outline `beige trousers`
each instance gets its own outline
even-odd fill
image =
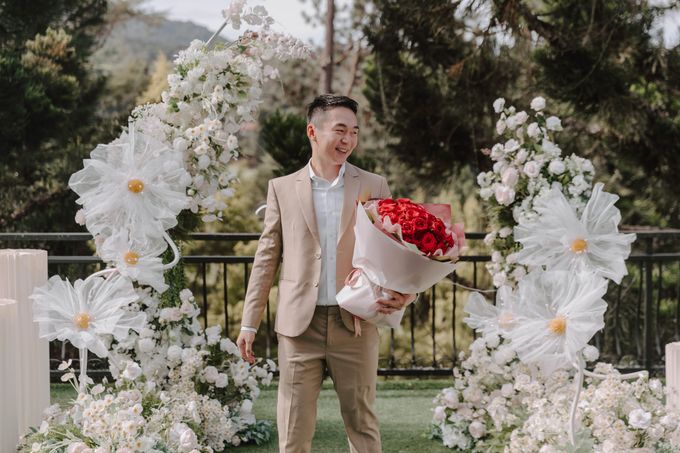
[[[381,444],[378,420],[373,408],[375,397],[379,339],[377,329],[374,325],[362,321],[362,337],[357,337],[344,326],[338,306],[316,307],[313,318],[307,330],[297,337],[278,336],[279,377],[277,412],[277,422],[279,441],[279,452],[284,453],[311,453],[316,420],[316,407],[325,369],[327,366],[338,396],[351,453],[381,453]]]

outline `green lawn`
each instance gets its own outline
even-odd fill
[[[427,439],[426,434],[431,417],[432,399],[440,389],[450,385],[450,380],[392,380],[378,382],[377,409],[381,425],[381,433],[384,453],[424,452],[433,453],[450,451],[442,446],[440,442]],[[313,451],[321,453],[349,452],[337,398],[330,382],[326,380],[319,399],[316,431],[313,443]],[[276,402],[276,388],[264,389],[255,406],[255,413],[258,419],[270,420],[275,424]],[[62,385],[52,385],[52,402],[65,402],[73,397],[73,389]],[[272,441],[263,446],[243,446],[237,450],[249,453],[274,453],[278,451],[276,443],[276,432]]]

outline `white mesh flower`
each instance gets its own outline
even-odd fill
[[[580,219],[560,190],[554,189],[546,196],[536,203],[535,207],[538,217],[535,221],[520,220],[514,231],[514,238],[524,246],[517,256],[518,263],[533,266],[545,266],[547,270],[558,269],[575,271],[586,270],[610,279],[618,284],[627,273],[625,262],[635,238],[635,234],[622,234],[618,232],[618,225],[621,218],[619,210],[613,205],[619,197],[602,191],[603,184],[597,183]]]
[[[506,336],[509,331],[513,329],[516,324],[515,306],[518,299],[510,287],[503,286],[498,289],[496,296],[496,305],[488,303],[482,295],[477,292],[472,292],[463,310],[470,315],[463,320],[469,326],[479,332],[484,336],[495,334],[502,336]]]
[[[107,238],[99,248],[98,253],[103,260],[114,264],[119,273],[141,284],[152,286],[160,294],[168,288],[164,278],[164,269],[162,260],[160,256],[167,247],[167,243],[163,240],[148,238],[134,238],[127,229],[122,229]]]
[[[511,345],[523,362],[538,364],[547,375],[557,368],[570,368],[578,359],[578,355],[588,343],[596,332],[604,327],[604,315],[607,305],[602,298],[607,291],[607,279],[585,272],[575,273],[564,271],[546,271],[537,270],[530,273],[518,283],[518,302],[515,308],[517,316],[517,325],[507,334],[511,340]]]
[[[107,357],[108,350],[103,337],[111,334],[119,341],[123,341],[128,335],[130,329],[140,331],[146,322],[146,315],[125,310],[127,306],[139,298],[130,280],[117,274],[110,278],[95,277],[87,281],[77,280],[72,287],[69,281],[63,281],[57,276],[51,277],[45,286],[37,288],[31,296],[34,303],[34,321],[39,323],[39,336],[50,341],[56,339],[70,342],[79,349],[86,348],[101,357]]]
[[[135,125],[131,124],[129,133],[123,133],[120,138],[107,145],[99,145],[91,152],[91,159],[84,159],[84,168],[71,176],[69,185],[80,197],[77,202],[83,205],[86,225],[93,235],[109,236],[114,231],[127,228],[139,237],[161,237],[164,231],[177,224],[177,215],[188,206],[187,187],[191,180],[183,165],[182,154],[151,137],[135,130]]]

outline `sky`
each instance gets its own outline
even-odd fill
[[[221,11],[229,4],[229,0],[147,0],[144,4],[144,8],[159,11],[166,11],[167,19],[189,21],[205,26],[212,31],[217,30],[224,20],[221,15]],[[271,17],[275,19],[277,31],[286,32],[306,42],[310,40],[317,44],[322,43],[324,36],[323,27],[314,28],[303,20],[302,13],[304,8],[312,8],[309,0],[306,1],[306,5],[300,0],[249,0],[247,5],[264,5]]]
[[[167,19],[190,21],[204,26],[213,32],[224,22],[220,12],[229,4],[229,0],[147,0],[144,4],[146,9],[158,11],[165,11]],[[276,21],[276,31],[286,32],[306,42],[310,41],[316,44],[322,44],[324,36],[323,27],[312,27],[302,18],[302,13],[305,8],[311,9],[310,0],[248,0],[249,5],[262,4]],[[663,28],[666,47],[672,47],[680,43],[680,12],[676,11],[665,16],[658,26]],[[669,0],[651,0],[657,4],[667,4]],[[348,3],[352,0],[335,0],[339,3]]]

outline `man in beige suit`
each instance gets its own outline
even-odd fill
[[[307,453],[312,451],[311,443],[315,428],[316,405],[326,367],[330,373],[339,401],[351,452],[374,453],[382,451],[378,422],[374,409],[379,340],[376,326],[361,321],[361,336],[355,335],[352,315],[338,307],[335,297],[352,269],[356,202],[360,198],[383,198],[391,196],[385,177],[362,170],[346,162],[358,142],[357,103],[346,96],[323,95],[316,98],[308,107],[307,133],[312,147],[310,164],[292,174],[269,181],[264,228],[257,249],[244,305],[241,331],[237,343],[245,360],[253,362],[252,344],[261,321],[276,272],[282,259],[278,291],[278,305],[275,327],[278,337],[279,377],[277,420],[280,453]],[[413,296],[390,292],[392,299],[379,301],[381,312],[390,313],[413,301]]]

